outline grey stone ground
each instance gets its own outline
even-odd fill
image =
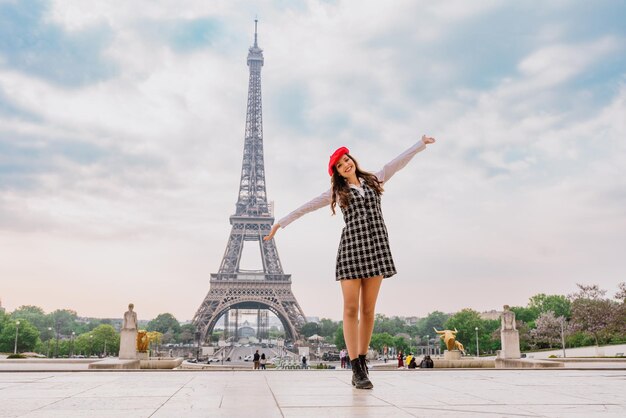
[[[626,370],[449,370],[385,371],[371,372],[375,388],[368,391],[352,389],[349,371],[207,371],[69,372],[0,372],[0,417],[7,417],[256,417],[354,417],[453,417],[626,417]]]

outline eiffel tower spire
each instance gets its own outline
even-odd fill
[[[264,63],[263,50],[258,47],[257,30],[257,20],[255,20],[255,28],[254,45],[250,47],[247,59],[247,64],[249,68],[249,81],[244,151],[238,200],[236,206],[236,216],[271,216],[268,206],[265,183],[265,175],[263,151],[262,97],[261,92],[261,69]]]
[[[265,323],[263,327],[259,325],[257,332],[261,334],[267,332],[266,321],[261,321],[261,311],[271,311],[280,319],[288,337],[297,340],[300,328],[305,322],[304,314],[291,290],[291,275],[284,274],[274,239],[265,242],[262,238],[269,233],[274,220],[267,201],[264,164],[261,86],[261,69],[264,63],[263,50],[258,46],[257,21],[255,19],[255,30],[254,45],[249,48],[247,63],[250,72],[245,133],[241,177],[235,214],[230,216],[231,232],[218,273],[211,274],[209,291],[193,320],[204,339],[213,329],[218,319],[226,314],[226,324],[231,310],[257,310],[259,319],[258,324]],[[261,254],[262,270],[244,270],[239,267],[243,248],[245,241],[252,241],[256,243]],[[237,319],[235,319],[234,337],[238,335]]]

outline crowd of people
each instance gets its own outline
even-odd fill
[[[405,357],[402,351],[399,351],[397,358],[398,364],[398,368],[405,368],[405,361],[407,369],[426,368],[434,368],[434,363],[430,356],[431,355],[425,355],[418,365],[417,362],[417,357],[410,353]]]
[[[399,351],[397,356],[398,368],[406,368],[410,369],[425,368],[434,368],[434,363],[430,356],[431,355],[425,355],[418,364],[417,362],[418,357],[413,355],[413,353],[409,353],[405,356],[403,352]],[[266,370],[267,358],[264,352],[260,354],[257,349],[253,357],[253,369]],[[340,362],[340,367],[350,369],[351,365],[350,359],[346,349],[342,349],[339,354]],[[302,356],[301,363],[302,368],[307,368],[308,365],[306,356]]]

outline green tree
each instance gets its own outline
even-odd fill
[[[613,328],[615,332],[620,340],[626,340],[626,283],[622,282],[618,284],[618,290],[614,297],[618,302],[616,305],[616,312],[614,324]]]
[[[560,295],[548,295],[541,293],[530,298],[528,308],[536,310],[539,314],[550,312],[550,311],[554,313],[555,317],[565,317],[566,319],[570,318],[571,303],[566,296]]]
[[[119,342],[120,338],[118,333],[112,325],[102,324],[95,328],[90,332],[78,335],[74,340],[74,346],[73,351],[75,355],[81,354],[86,356],[97,355],[103,355],[105,352],[105,344],[106,346],[106,353],[110,355],[117,355],[119,352]],[[63,350],[69,350],[60,346],[60,353]],[[69,341],[65,339],[64,343],[69,343]]]
[[[509,309],[514,312],[516,319],[524,322],[530,326],[528,327],[534,328],[534,322],[538,317],[540,313],[536,308],[522,307],[518,307],[514,306]]]
[[[421,338],[427,335],[433,335],[433,328],[441,330],[448,319],[449,319],[450,315],[444,313],[439,311],[434,311],[429,313],[427,317],[421,320],[418,326],[418,332],[419,333],[415,334]]]
[[[521,352],[530,350],[532,341],[531,336],[531,330],[528,324],[523,321],[516,320],[516,327],[518,331],[519,335],[520,345]],[[494,349],[499,349],[501,344],[500,341],[500,331],[499,327],[492,335],[492,340],[499,342],[497,343],[498,347]]]
[[[610,332],[616,321],[616,318],[619,313],[619,303],[605,298],[606,290],[600,289],[598,285],[587,285],[577,284],[579,291],[570,296],[571,302],[571,314],[572,332],[580,331],[589,333],[593,336],[596,346],[601,342],[610,340],[612,336]]]
[[[284,330],[279,330],[278,327],[274,326],[272,326],[268,331],[269,336],[271,339],[282,338],[280,337],[285,337],[285,333]]]
[[[376,314],[375,318],[374,327],[374,333],[381,333],[386,332],[390,334],[390,335],[394,335],[402,332],[406,332],[408,327],[402,319],[396,316],[390,318],[382,314]]]
[[[410,341],[404,336],[400,335],[393,338],[393,345],[396,349],[397,351],[401,351],[405,354],[407,354],[410,350]]]
[[[72,331],[75,331],[76,325],[77,314],[75,311],[67,309],[58,309],[48,314],[48,322],[52,329],[54,333],[60,336],[70,336]]]
[[[478,328],[479,338],[479,346],[482,339],[486,345],[491,339],[491,333],[487,334],[486,327],[478,312],[468,308],[466,308],[450,317],[446,322],[445,328],[452,330],[457,329],[456,340],[461,342],[464,346],[467,353],[476,353],[476,345],[475,338],[476,332],[475,328]]]
[[[481,353],[493,353],[501,348],[500,327],[500,320],[481,320],[481,324],[478,331],[479,337],[479,348]],[[520,339],[523,338],[521,329],[519,323],[516,323],[520,332]]]
[[[185,324],[181,326],[181,331],[179,337],[179,342],[185,344],[189,344],[195,342],[195,335],[196,329],[195,325],[191,324]],[[219,341],[219,336],[217,332],[214,331],[214,336],[217,335]]]
[[[174,343],[175,341],[175,337],[173,332],[171,328],[166,332],[164,333],[161,339],[161,343],[163,344],[167,344]]]
[[[319,335],[320,335],[326,338],[333,337],[339,325],[338,322],[332,320],[327,318],[321,318],[319,326],[320,324]]]
[[[308,322],[302,326],[301,332],[307,338],[315,334],[319,334],[319,326],[317,323],[313,322]]]
[[[77,336],[74,342],[75,346],[75,352],[77,355],[92,356],[96,351],[97,345],[96,347],[93,340],[93,336],[89,331],[88,333],[84,333]]]
[[[109,319],[89,318],[87,322],[75,322],[73,329],[76,333],[78,335],[90,332],[98,326],[104,324],[113,325],[111,320]]]
[[[9,323],[11,319],[10,315],[5,312],[2,310],[0,310],[0,332],[1,334],[5,326]],[[2,351],[1,349],[0,352]]]
[[[49,325],[49,320],[43,309],[37,306],[29,305],[22,305],[11,313],[11,317],[16,320],[18,319],[27,321],[31,324],[37,328],[42,336],[48,332],[47,328]]]
[[[346,348],[346,346],[343,331],[343,327],[341,322],[335,333],[334,338],[334,342],[338,349],[340,350]]]
[[[147,331],[156,331],[164,334],[171,330],[176,339],[180,333],[181,329],[180,325],[178,321],[172,314],[168,313],[162,313],[148,323],[146,327]]]
[[[117,355],[119,351],[120,338],[119,335],[113,326],[102,324],[95,328],[90,334],[94,336],[92,341],[94,353],[103,354],[110,354]]]
[[[378,334],[373,334],[370,342],[370,346],[379,353],[383,353],[384,346],[390,347],[394,346],[394,337],[387,333],[376,333]]]
[[[39,342],[39,333],[38,329],[26,320],[22,319],[19,320],[20,324],[17,326],[16,322],[17,320],[10,319],[5,321],[0,332],[0,352],[13,352],[15,347],[16,333],[16,326],[18,328],[17,337],[17,348],[18,352],[26,352],[33,351]]]

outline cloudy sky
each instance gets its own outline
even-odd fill
[[[577,282],[599,284],[613,293],[626,275],[626,3],[622,1],[471,1],[163,1],[0,0],[0,299],[8,311],[29,303],[46,309],[73,308],[82,316],[120,317],[131,300],[144,320],[169,311],[181,320],[191,319],[209,289],[209,274],[218,270],[230,231],[229,216],[234,213],[242,159],[248,75],[245,56],[253,40],[254,18],[259,17],[259,44],[264,50],[263,84],[265,160],[269,195],[278,218],[328,188],[327,156],[338,146],[347,145],[363,167],[374,172],[426,133],[438,139],[386,185],[383,207],[399,274],[384,282],[377,310],[388,315],[425,315],[435,309],[450,312],[469,307],[480,311],[525,304],[536,293],[571,294]],[[341,293],[334,279],[334,261],[343,220],[322,208],[280,231],[275,238],[285,272],[293,275],[293,290],[307,316],[341,318]],[[243,267],[254,267],[260,257],[248,248]]]

